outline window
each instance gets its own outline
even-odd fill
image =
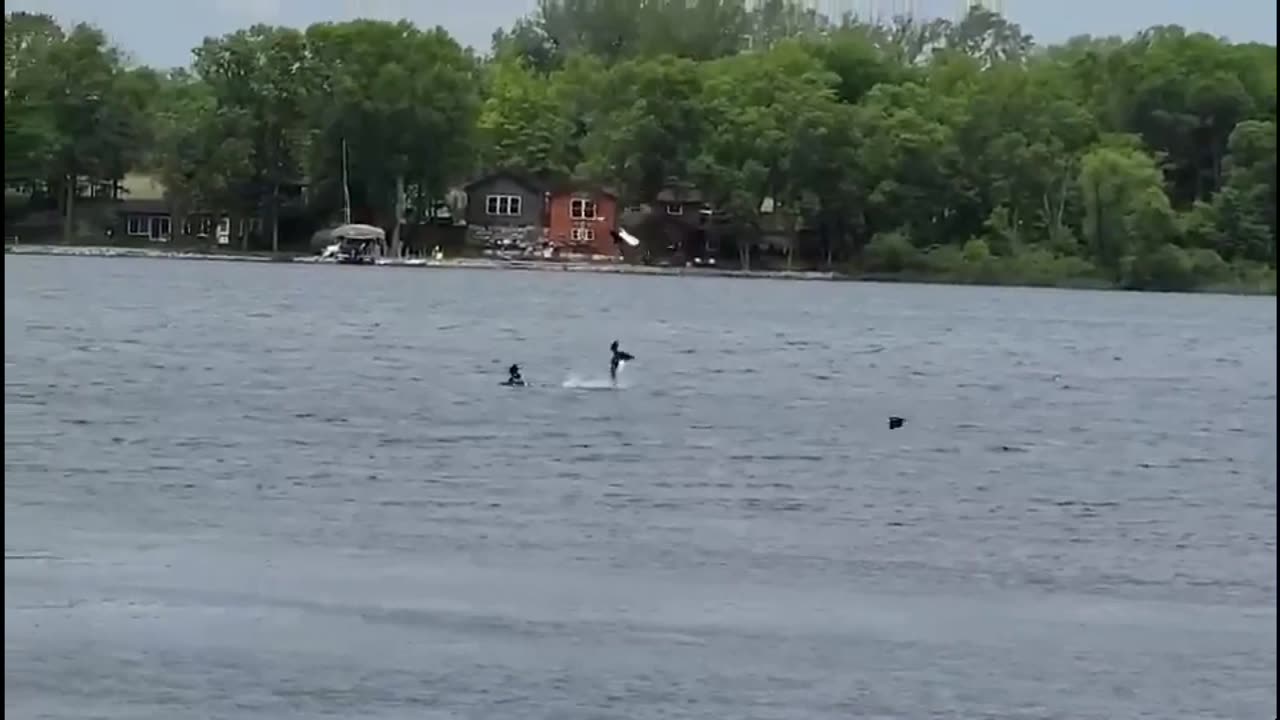
[[[146,216],[138,215],[129,215],[127,218],[127,234],[130,236],[145,236],[149,234],[148,220]]]
[[[508,195],[489,195],[486,199],[486,214],[493,216],[517,216],[521,214],[522,204],[522,199],[520,196]]]
[[[183,235],[190,236],[202,237],[210,234],[213,226],[213,221],[211,217],[203,216],[196,216],[186,220],[183,225]]]
[[[594,229],[587,227],[574,227],[571,231],[571,240],[575,242],[594,242],[595,236]]]
[[[156,216],[151,218],[150,229],[150,235],[152,240],[161,242],[168,241],[171,231],[171,219],[167,216]]]
[[[570,215],[572,219],[579,220],[588,220],[597,218],[597,210],[595,201],[583,199],[572,199],[570,207]]]
[[[667,204],[666,207],[666,213],[669,215],[683,215],[684,211],[683,205],[679,204]]]

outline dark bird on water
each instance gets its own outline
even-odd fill
[[[904,418],[895,416],[890,416],[888,420],[888,425],[889,429],[897,429],[903,426],[905,421]]]

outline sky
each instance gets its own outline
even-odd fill
[[[257,22],[303,27],[316,21],[338,21],[361,17],[388,19],[406,18],[421,26],[442,25],[464,44],[487,51],[492,31],[533,10],[537,0],[5,0],[6,13],[17,10],[48,13],[65,23],[86,21],[101,27],[138,62],[161,67],[188,65],[192,50],[204,37],[220,35]],[[1240,41],[1276,42],[1277,0],[1004,0],[1006,16],[1043,43],[1062,41],[1074,35],[1128,35],[1152,25],[1175,24]],[[921,16],[955,16],[961,0],[914,0]],[[892,0],[877,0],[887,7]]]

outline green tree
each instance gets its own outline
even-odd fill
[[[348,146],[351,183],[359,183],[379,214],[391,220],[391,251],[398,255],[409,192],[413,194],[420,209],[443,195],[451,181],[464,175],[471,167],[473,132],[480,103],[476,94],[477,68],[473,59],[442,29],[423,32],[406,22],[355,21],[350,23],[313,25],[305,33],[315,87],[307,109],[311,124],[313,180],[340,180],[342,143]]]
[[[1064,237],[1077,199],[1075,190],[1080,157],[1099,137],[1097,121],[1076,101],[1051,64],[1035,60],[1026,65],[1003,63],[978,73],[973,65],[958,60],[958,73],[939,63],[935,69],[947,75],[965,109],[953,116],[956,141],[965,158],[963,169],[985,208],[1002,209],[1006,214],[1004,225],[1008,236],[994,247],[999,254],[1007,254],[1024,241],[1041,241]]]
[[[909,83],[902,85],[881,85],[874,89],[860,105],[859,120],[864,136],[870,138],[861,157],[868,194],[868,219],[870,232],[902,231],[920,247],[956,242],[975,233],[985,218],[975,190],[968,182],[962,169],[964,158],[959,149],[953,125],[963,121],[964,106],[955,99],[931,93],[925,86]]]
[[[707,64],[702,103],[706,113],[706,127],[700,154],[692,161],[694,179],[717,207],[736,223],[739,260],[743,268],[749,270],[753,240],[762,232],[762,213],[766,198],[786,200],[797,196],[796,178],[789,171],[800,151],[803,135],[793,132],[796,118],[836,101],[834,76],[798,44],[785,43],[767,52],[724,59]]]
[[[1140,151],[1120,148],[1102,147],[1089,152],[1082,160],[1079,182],[1084,203],[1085,216],[1083,222],[1084,235],[1101,266],[1112,272],[1117,281],[1124,279],[1126,259],[1160,248],[1175,236],[1175,216],[1162,186],[1162,177],[1152,158]]]
[[[672,179],[684,179],[689,176],[691,161],[703,142],[702,77],[696,62],[671,56],[662,56],[654,59],[627,61],[612,68],[606,77],[603,95],[609,101],[601,104],[591,128],[583,142],[583,154],[587,164],[586,175],[617,185],[627,200],[648,202]]]
[[[176,230],[182,231],[188,214],[199,209],[241,215],[254,212],[255,208],[245,200],[242,185],[253,173],[252,117],[244,110],[218,107],[218,101],[209,85],[185,70],[171,72],[162,84],[154,119],[156,153],[149,165],[166,187]]]
[[[51,100],[54,78],[49,71],[48,61],[53,48],[65,41],[62,30],[51,16],[18,12],[5,14],[5,81],[4,85],[5,159],[6,183],[24,182],[28,184],[51,177],[50,165],[58,143],[58,138]]]
[[[824,266],[830,269],[836,261],[859,249],[858,239],[865,228],[865,212],[867,204],[866,176],[862,158],[867,147],[856,108],[820,98],[799,108],[792,120],[791,131],[792,153],[788,163],[788,180],[784,189],[784,208],[792,208],[817,231],[818,252]],[[794,253],[788,252],[788,264],[792,262]]]
[[[972,6],[964,17],[957,23],[946,26],[945,36],[945,46],[948,50],[957,51],[980,60],[984,66],[992,66],[999,63],[1018,63],[1028,56],[1033,46],[1032,37],[1023,32],[1019,26],[995,12],[979,6]]]
[[[1246,121],[1237,126],[1230,137],[1225,167],[1225,185],[1213,199],[1213,211],[1217,227],[1216,249],[1225,258],[1266,262],[1274,267],[1276,260],[1277,215],[1276,211],[1277,173],[1276,123],[1272,122]]]
[[[1222,164],[1233,127],[1242,120],[1275,117],[1275,49],[1233,45],[1203,33],[1189,33],[1177,26],[1161,26],[1144,31],[1120,47],[1112,47],[1077,61],[1080,74],[1099,116],[1108,121],[1110,131],[1139,133],[1151,150],[1163,154],[1173,203],[1180,208],[1208,198],[1221,186]]]
[[[563,111],[553,85],[515,58],[505,58],[489,68],[488,94],[482,103],[478,120],[478,128],[481,140],[481,163],[495,169],[521,170],[538,174],[570,174],[576,164],[578,154],[574,144],[575,123]]]
[[[850,25],[821,38],[811,38],[805,41],[805,47],[821,61],[827,70],[835,74],[838,78],[836,89],[839,99],[846,103],[857,103],[874,87],[879,84],[901,82],[913,78],[913,73],[905,66],[899,63],[878,43],[874,28],[862,25]]]
[[[492,55],[499,62],[512,62],[521,64],[537,73],[547,74],[561,68],[565,57],[553,40],[544,33],[533,18],[519,18],[509,30],[500,28],[493,33],[491,44]]]
[[[215,113],[234,116],[242,121],[235,125],[246,131],[252,149],[250,175],[233,180],[243,191],[247,203],[264,215],[274,252],[279,249],[279,221],[283,186],[302,180],[302,163],[306,148],[305,112],[313,78],[308,72],[307,49],[303,34],[293,29],[258,25],[218,38],[207,39],[195,52],[194,71],[211,89],[216,105]]]
[[[129,76],[122,66],[119,51],[110,45],[101,30],[82,24],[72,28],[62,41],[51,44],[42,59],[43,72],[48,74],[33,99],[42,112],[47,112],[49,148],[46,175],[52,187],[58,188],[64,220],[63,241],[70,242],[76,234],[75,203],[82,182],[118,181],[140,155],[138,148],[145,135],[145,81]]]

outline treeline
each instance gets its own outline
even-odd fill
[[[316,24],[304,30],[259,26],[203,42],[189,68],[167,71],[132,66],[99,30],[82,24],[66,30],[41,15],[5,15],[5,156],[7,184],[58,199],[71,233],[76,180],[116,184],[127,172],[152,172],[168,187],[175,213],[214,208],[261,217],[274,248],[287,185],[308,182],[306,215],[325,222],[342,207],[341,152],[347,143],[352,201],[395,233],[404,217],[425,214],[448,189],[484,170],[507,169],[601,183],[619,191],[625,204],[648,202],[672,182],[695,187],[730,221],[742,264],[751,263],[751,239],[782,223],[797,240],[785,247],[786,263],[977,282],[1099,282],[1137,288],[1178,289],[1219,285],[1274,285],[1276,225],[1276,47],[1234,43],[1174,27],[1154,27],[1128,40],[1079,38],[1060,46],[1038,47],[1017,25],[978,9],[959,22],[899,19],[880,25],[824,17],[780,0],[749,11],[741,0],[543,0],[538,12],[495,34],[491,52],[482,58],[463,48],[443,30],[372,21]]]

